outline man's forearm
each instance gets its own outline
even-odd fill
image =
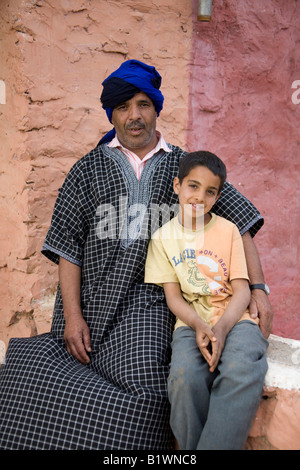
[[[59,278],[62,297],[65,322],[64,338],[67,351],[82,363],[85,364],[89,363],[90,359],[88,354],[91,350],[90,334],[88,325],[83,317],[81,307],[81,267],[69,262],[63,258],[60,258],[59,267]]]
[[[244,248],[249,278],[250,284],[257,284],[265,282],[264,277],[263,271],[258,252],[254,242],[249,232],[246,232],[242,237]]]
[[[70,315],[81,313],[81,269],[79,266],[72,263],[61,257],[59,263],[59,279],[61,292],[62,296],[64,313],[65,319]]]
[[[267,294],[263,290],[255,289],[251,293],[251,300],[249,308],[251,317],[254,318],[259,317],[260,323],[260,328],[263,334],[267,339],[270,334],[272,329],[273,315],[273,311]],[[249,232],[247,232],[242,236],[244,247],[250,284],[264,284],[265,282],[264,276],[258,252],[251,236]]]

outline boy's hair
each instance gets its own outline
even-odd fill
[[[220,178],[220,182],[219,193],[220,193],[226,180],[227,174],[225,165],[221,159],[214,154],[210,152],[206,151],[197,151],[186,154],[181,160],[179,164],[179,172],[178,176],[180,184],[181,184],[183,180],[190,172],[194,168],[198,166],[203,166],[207,168]]]

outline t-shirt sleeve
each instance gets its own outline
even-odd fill
[[[248,274],[246,261],[242,239],[237,227],[233,226],[232,239],[231,257],[230,266],[230,280],[237,279],[249,279]]]
[[[179,281],[173,267],[172,266],[165,251],[162,243],[159,238],[152,238],[149,244],[145,268],[145,282],[148,283],[156,284],[160,286],[166,282],[175,282],[179,283]]]
[[[244,235],[248,230],[253,238],[264,224],[264,220],[260,213],[252,203],[229,183],[225,182],[222,192],[220,197],[212,209],[214,213],[234,223],[238,228],[241,235]]]
[[[82,265],[82,259],[87,230],[87,221],[85,215],[86,196],[87,192],[84,188],[86,187],[86,182],[84,182],[79,165],[75,164],[69,173],[63,185],[60,189],[54,208],[50,227],[46,236],[42,249],[42,253],[49,259],[58,265],[60,256],[71,262],[80,266]]]

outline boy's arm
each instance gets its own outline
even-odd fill
[[[82,315],[80,295],[81,289],[81,268],[77,265],[72,263],[61,257],[60,256],[59,265],[59,280],[63,303],[63,308],[65,320],[65,325],[64,338],[67,351],[75,357],[79,361],[84,364],[88,363],[90,360],[87,352],[91,352],[90,341],[90,336],[89,329]]]
[[[179,283],[173,282],[163,283],[163,286],[167,304],[172,313],[186,324],[196,331],[196,339],[198,346],[207,362],[209,363],[211,359],[211,354],[207,348],[210,343],[216,340],[213,332],[209,326],[198,316],[196,312],[187,302],[183,297],[181,292]]]
[[[210,370],[212,373],[217,366],[220,357],[223,350],[226,338],[232,327],[239,321],[249,304],[251,296],[248,281],[245,279],[233,279],[231,282],[233,294],[227,307],[223,315],[213,328],[214,333],[218,341],[212,344],[212,358]]]

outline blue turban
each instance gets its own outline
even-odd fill
[[[158,116],[163,107],[164,98],[159,89],[161,84],[161,77],[154,67],[148,65],[136,60],[127,60],[119,68],[103,81],[103,89],[101,97],[102,106],[105,110],[109,120],[111,122],[114,107],[123,102],[130,100],[136,93],[143,92],[151,99],[153,103]],[[115,134],[115,130],[113,129],[101,139],[100,144],[111,141]]]

